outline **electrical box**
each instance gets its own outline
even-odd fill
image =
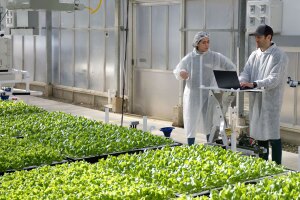
[[[6,24],[5,27],[10,28],[14,27],[15,25],[14,15],[14,11],[10,10],[6,10],[6,21],[5,19]]]
[[[247,31],[248,33],[255,32],[256,28],[261,24],[266,24],[272,27],[274,33],[280,33],[282,29],[282,10],[283,4],[282,0],[249,0],[247,3]]]

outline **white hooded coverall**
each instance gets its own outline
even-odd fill
[[[250,136],[257,140],[261,140],[263,141],[280,139],[280,115],[287,69],[288,60],[287,55],[278,48],[274,42],[273,45],[269,47],[266,51],[262,52],[259,48],[251,54],[242,72],[239,77],[240,82],[256,82],[258,88],[264,87],[266,89],[261,93],[249,93],[249,109],[250,131]]]
[[[200,54],[194,47],[194,50],[185,56],[176,67],[176,68],[173,72],[177,80],[183,80],[180,76],[180,72],[184,70],[189,73],[189,77],[186,81],[183,98],[183,111],[184,127],[187,138],[195,138],[196,132],[200,132],[204,134],[209,134],[211,130],[212,126],[212,120],[213,110],[215,106],[215,100],[209,101],[209,91],[207,90],[200,89],[200,85],[207,86],[216,86],[215,78],[213,72],[214,69],[223,70],[235,70],[235,66],[228,58],[223,55],[219,53],[208,50],[207,52]]]

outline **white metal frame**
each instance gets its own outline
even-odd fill
[[[13,69],[6,72],[2,72],[1,71],[0,76],[3,75],[11,75],[17,77],[15,76],[20,75],[23,77],[19,80],[15,78],[16,79],[6,80],[0,80],[0,88],[2,88],[2,84],[10,84],[21,83],[25,83],[26,85],[26,92],[29,92],[30,88],[29,90],[30,75],[29,72],[21,70]]]

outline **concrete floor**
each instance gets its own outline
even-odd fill
[[[96,120],[105,121],[105,112],[79,106],[41,98],[32,96],[20,96],[18,100],[22,100],[30,105],[35,105],[43,108],[49,111],[60,111],[74,115],[83,116],[87,118]],[[300,167],[300,157],[296,154],[288,152],[283,151],[282,164],[286,167],[293,170],[300,170],[299,165]],[[163,127],[167,127],[172,126],[172,122],[153,119],[148,119],[147,124],[148,130],[150,130],[153,134],[163,136],[163,133],[159,129]],[[186,139],[183,128],[176,128],[172,131],[171,137],[174,141],[186,144]],[[132,121],[139,121],[138,129],[143,129],[143,118],[138,116],[124,115],[123,126],[128,127]],[[121,114],[109,113],[109,123],[121,125]],[[197,134],[196,139],[196,143],[206,143],[206,137],[202,134]]]

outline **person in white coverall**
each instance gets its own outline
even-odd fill
[[[243,71],[240,75],[239,78],[241,86],[245,87],[260,88],[265,88],[262,93],[257,92],[249,93],[249,110],[250,132],[251,137],[258,141],[258,145],[267,148],[267,153],[258,155],[268,161],[269,151],[269,142],[271,143],[272,149],[272,160],[281,165],[282,153],[282,149],[280,135],[280,115],[287,69],[288,61],[287,55],[277,47],[275,43],[272,41],[273,31],[271,27],[267,25],[259,25],[254,33],[250,34],[255,36],[257,46],[257,50],[253,51],[246,64]]]
[[[209,134],[212,128],[212,118],[214,106],[215,100],[209,100],[209,90],[200,89],[200,85],[207,86],[217,86],[213,72],[214,69],[225,70],[235,70],[235,65],[227,57],[217,52],[209,51],[209,34],[205,32],[199,32],[194,36],[193,45],[194,49],[181,60],[173,72],[175,76],[178,80],[186,80],[183,98],[183,113],[184,127],[188,144],[190,145],[194,144],[196,132],[200,132],[207,135]]]

